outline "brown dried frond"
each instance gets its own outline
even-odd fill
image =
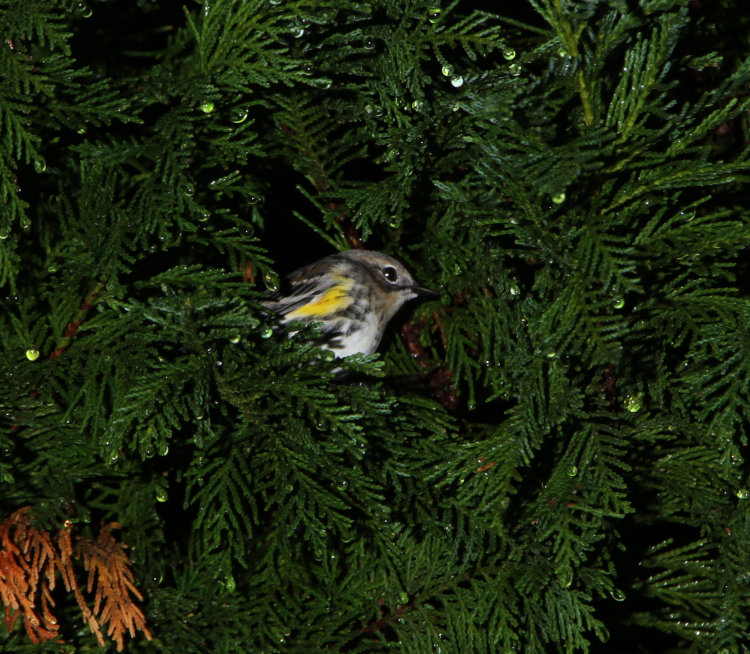
[[[11,631],[18,617],[22,614],[25,630],[33,643],[53,639],[58,635],[59,625],[50,608],[55,605],[50,593],[55,585],[55,571],[61,562],[48,532],[37,529],[31,525],[29,513],[30,507],[25,507],[16,511],[0,524],[0,599],[5,607],[4,622]]]
[[[81,611],[84,621],[88,624],[90,629],[95,634],[99,646],[104,647],[106,643],[101,631],[100,626],[95,616],[87,604],[74,573],[72,562],[73,547],[71,537],[71,526],[68,522],[63,529],[61,529],[58,535],[58,545],[60,550],[61,560],[61,569],[64,585],[67,591],[72,590]]]
[[[0,600],[5,608],[4,621],[10,631],[21,615],[27,633],[32,642],[48,641],[58,636],[59,630],[58,622],[52,611],[55,604],[50,593],[55,587],[56,571],[60,571],[65,589],[74,594],[83,616],[101,647],[106,645],[100,624],[108,624],[108,634],[116,643],[118,652],[124,650],[123,635],[127,630],[133,638],[139,630],[151,641],[151,635],[145,624],[145,617],[134,601],[144,599],[134,584],[129,560],[122,545],[114,539],[110,531],[121,526],[117,523],[106,524],[95,542],[83,537],[77,537],[76,550],[88,572],[88,593],[95,591],[93,611],[89,606],[76,578],[73,563],[72,525],[68,520],[59,532],[55,543],[49,532],[34,528],[31,523],[30,507],[23,507],[0,523]]]
[[[134,582],[129,559],[125,553],[123,544],[117,542],[111,534],[111,530],[120,528],[119,523],[114,522],[103,527],[99,536],[95,542],[82,538],[77,542],[77,548],[83,560],[85,569],[89,572],[87,588],[89,593],[95,588],[94,613],[101,623],[108,625],[107,634],[116,642],[118,652],[123,650],[123,635],[127,630],[133,638],[137,631],[142,631],[150,641],[151,635],[145,624],[145,617],[132,598],[143,599]]]

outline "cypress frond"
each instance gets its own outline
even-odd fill
[[[171,3],[111,0],[69,7],[54,0],[13,0],[0,7],[5,33],[0,63],[0,523],[20,525],[53,555],[73,561],[73,528],[95,579],[120,574],[117,594],[95,588],[102,603],[121,600],[113,627],[118,647],[135,652],[460,652],[743,651],[748,634],[748,482],[746,469],[750,351],[747,332],[748,166],[748,19],[735,2],[530,0],[490,10],[464,0],[285,1],[263,0]],[[398,257],[421,285],[440,291],[440,300],[408,301],[388,323],[377,353],[340,359],[321,346],[321,323],[281,325],[262,300],[287,290],[279,276],[333,252],[359,246]],[[54,590],[56,623],[20,624],[37,609],[7,613],[0,648],[15,652],[97,648],[98,637],[78,628],[86,598],[74,590],[69,568],[31,566],[72,591]],[[120,542],[98,526],[122,524]],[[21,562],[6,537],[0,555]],[[126,620],[142,632],[125,644]],[[105,550],[116,565],[99,564]]]

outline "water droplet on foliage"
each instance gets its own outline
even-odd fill
[[[270,327],[265,327],[261,332],[260,334],[261,338],[266,339],[270,338],[272,336],[273,332],[272,328]]]
[[[46,171],[47,165],[46,167],[46,163],[43,159],[39,159],[34,162],[34,168],[37,173],[41,173],[45,171]]]
[[[80,2],[77,6],[77,10],[80,16],[84,18],[89,18],[93,15],[93,10],[84,3]]]
[[[516,53],[514,49],[510,48],[508,48],[503,51],[503,57],[508,61],[512,60],[516,57]]]
[[[443,66],[441,71],[444,76],[449,77],[451,76],[453,72],[452,69],[446,66]]]
[[[164,488],[160,487],[155,490],[155,497],[156,501],[162,503],[167,501],[168,497],[168,491]]]
[[[233,593],[236,589],[236,582],[232,575],[227,575],[224,585],[225,589],[230,593]]]
[[[642,407],[642,393],[637,393],[632,395],[626,395],[624,404],[626,409],[630,412],[634,413],[639,411]]]
[[[295,26],[292,31],[294,38],[301,38],[304,34],[304,28],[300,26]]]
[[[269,0],[269,4],[270,4],[273,6],[277,6],[281,4],[282,0]]]
[[[10,233],[10,232],[7,228],[4,228],[0,229],[0,240],[5,240],[9,237]]]
[[[625,600],[625,595],[621,590],[617,589],[613,589],[610,594],[612,598],[616,601],[620,602]]]
[[[264,283],[267,289],[272,292],[275,292],[279,290],[279,278],[277,274],[273,271],[269,271],[264,274]]]
[[[406,605],[409,601],[409,596],[405,591],[401,591],[399,595],[399,601],[401,605]]]
[[[566,196],[565,192],[560,192],[552,196],[552,202],[556,204],[561,204],[566,201]]]
[[[157,454],[160,456],[165,456],[168,454],[169,448],[167,443],[162,443],[157,445]]]
[[[573,465],[571,465],[567,472],[568,476],[573,477],[577,476],[578,470],[577,466]]]
[[[368,50],[371,50],[375,48],[375,41],[371,38],[366,38],[363,43],[363,47]]]
[[[35,361],[39,358],[40,354],[39,350],[31,348],[26,350],[26,356],[29,361]]]
[[[509,66],[509,71],[511,75],[516,76],[520,75],[522,68],[521,64],[517,62],[515,62]]]
[[[741,488],[736,491],[736,495],[738,499],[744,500],[749,498],[750,496],[750,492],[749,490],[745,488]]]
[[[86,126],[81,126],[77,131],[78,134],[81,135],[85,134],[87,130]]]
[[[413,110],[418,112],[422,110],[423,106],[423,102],[419,100],[414,100],[411,105],[411,106]]]
[[[241,109],[236,111],[235,112],[233,118],[231,118],[231,122],[238,124],[243,123],[247,119],[248,115],[248,111],[245,109]]]
[[[213,112],[215,108],[215,107],[214,103],[210,101],[205,101],[207,102],[203,102],[200,106],[201,111],[207,114],[209,114]]]
[[[335,357],[336,356],[334,351],[325,349],[327,350],[324,350],[323,359],[326,361],[333,361]]]
[[[349,484],[347,480],[340,480],[337,485],[337,489],[343,491],[347,489]]]
[[[430,23],[434,24],[438,22],[440,18],[440,15],[442,11],[440,7],[431,7],[428,12],[428,18]]]
[[[239,334],[237,334],[232,337],[231,336],[230,342],[233,344],[238,344],[241,340],[241,335]]]
[[[455,75],[451,77],[451,84],[453,87],[458,88],[462,86],[464,82],[463,76],[459,75]]]
[[[625,304],[625,300],[621,297],[618,297],[614,299],[613,303],[613,307],[617,310],[624,308]]]

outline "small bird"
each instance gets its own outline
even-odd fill
[[[262,304],[279,316],[281,325],[297,321],[321,323],[322,346],[343,358],[357,353],[372,354],[377,349],[387,324],[405,302],[417,298],[437,298],[441,294],[418,285],[404,266],[391,257],[375,251],[351,250],[328,256],[293,272],[288,277],[291,286],[290,295],[276,295]]]

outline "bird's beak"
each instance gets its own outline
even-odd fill
[[[440,293],[423,287],[417,286],[412,286],[411,290],[416,296],[427,299],[438,299],[441,295]]]

